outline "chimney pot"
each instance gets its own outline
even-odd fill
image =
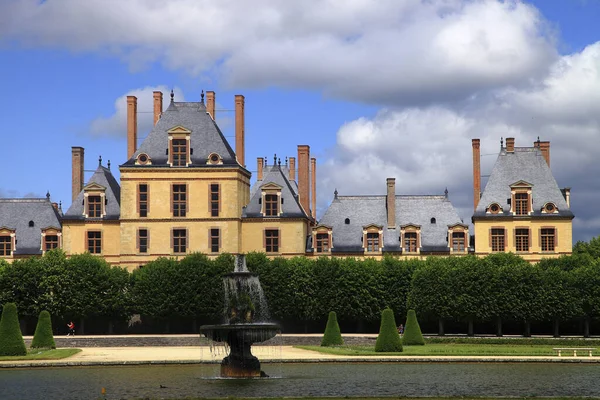
[[[550,142],[548,141],[543,141],[539,142],[539,147],[541,152],[549,167],[550,167]]]
[[[206,94],[207,101],[206,108],[207,111],[212,118],[214,121],[215,119],[215,103],[216,99],[215,92],[213,91],[207,91]]]
[[[153,93],[154,105],[154,125],[157,125],[156,124],[160,118],[163,110],[163,93],[160,91],[154,91]]]
[[[84,148],[73,146],[72,149],[72,201],[74,201],[82,190],[84,185]]]
[[[510,137],[506,138],[506,151],[511,153],[514,152],[515,146],[515,140],[513,137]]]
[[[257,180],[262,180],[263,178],[263,172],[264,160],[262,157],[258,157],[257,160]]]
[[[137,147],[137,98],[134,96],[127,96],[127,158],[130,159],[136,151]]]
[[[244,113],[245,103],[245,99],[243,95],[235,95],[235,122],[236,156],[239,164],[243,167],[245,167],[244,142],[245,130],[245,118]]]
[[[289,178],[291,181],[295,181],[296,179],[296,169],[295,171],[296,165],[296,158],[294,157],[290,157],[289,160]]]

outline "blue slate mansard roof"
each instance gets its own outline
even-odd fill
[[[177,102],[171,101],[169,107],[164,111],[156,124],[130,159],[121,166],[136,167],[135,160],[139,154],[144,153],[150,157],[153,167],[169,167],[167,150],[169,146],[168,139],[168,131],[176,127],[180,126],[190,131],[191,167],[219,168],[225,166],[238,166],[236,155],[213,119],[208,113],[203,102]],[[217,153],[222,159],[223,164],[219,165],[207,164],[208,156],[212,153]]]
[[[109,169],[101,165],[99,165],[87,184],[86,186],[94,183],[105,188],[106,204],[106,215],[101,219],[108,220],[118,220],[120,216],[120,186]],[[84,190],[82,190],[64,215],[64,219],[68,220],[79,219],[84,219]]]
[[[513,152],[507,152],[505,147],[501,149],[473,217],[482,217],[497,218],[510,215],[510,206],[507,200],[511,198],[511,185],[523,180],[532,185],[533,212],[532,216],[552,218],[560,217],[573,218],[573,214],[567,205],[566,201],[553,176],[551,170],[538,147],[515,147]],[[546,214],[541,212],[542,207],[549,202],[554,203],[558,209],[558,214]],[[497,214],[486,214],[486,209],[493,203],[498,203],[505,211]]]
[[[48,198],[44,199],[40,198],[24,198],[12,199],[6,198],[0,200],[0,228],[7,228],[16,231],[16,248],[13,255],[41,255],[41,234],[43,229],[52,228],[61,229],[60,216],[59,212],[52,204]],[[34,222],[32,227],[30,221]]]
[[[421,252],[440,252],[449,251],[447,239],[448,225],[461,224],[462,220],[446,195],[395,195],[396,219],[396,229],[390,229],[387,225],[387,216],[386,195],[374,195],[372,196],[336,196],[318,224],[332,226],[333,247],[332,252],[363,252],[362,241],[363,227],[373,224],[383,228],[383,251],[400,251],[400,227],[410,224],[420,226],[421,236]],[[345,220],[350,220],[348,225]],[[435,223],[431,222],[435,217]]]

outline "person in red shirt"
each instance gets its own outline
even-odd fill
[[[68,332],[67,336],[72,335],[74,336],[75,334],[75,326],[73,322],[71,320],[67,325],[67,326],[69,330],[69,334]]]

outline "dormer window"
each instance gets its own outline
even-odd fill
[[[344,223],[347,225],[351,224],[350,223],[350,219],[348,218],[346,218]]]
[[[89,218],[100,218],[102,214],[102,207],[101,196],[97,195],[90,195],[92,196],[88,196],[87,206],[88,208],[87,213]]]
[[[136,160],[136,164],[139,165],[151,165],[151,160],[149,156],[145,153],[141,153],[137,156]]]
[[[329,253],[333,247],[332,242],[332,229],[330,226],[322,225],[313,228],[312,236],[313,234],[313,248],[314,252],[320,254],[325,253]]]
[[[402,248],[403,252],[408,253],[420,253],[421,241],[421,237],[420,226],[416,225],[409,224],[407,225],[401,226],[401,230],[400,241]]]
[[[172,166],[178,167],[187,165],[187,139],[173,139],[171,143],[172,147]]]
[[[448,228],[448,245],[450,249],[450,253],[466,253],[468,246],[468,240],[469,236],[468,231],[468,226],[463,224],[457,223],[459,224],[449,225]]]
[[[167,152],[169,156],[168,163],[173,167],[186,167],[191,163],[190,158],[191,151],[190,146],[190,137],[191,131],[181,126],[176,126],[168,131],[169,139],[169,148]]]
[[[219,154],[215,153],[211,153],[208,157],[207,162],[207,164],[218,165],[223,164],[222,159],[222,158]]]
[[[48,228],[43,230],[42,231],[41,249],[44,253],[47,251],[61,247],[61,233],[60,229],[54,228]]]
[[[83,213],[85,218],[103,218],[106,214],[106,203],[105,188],[99,184],[93,183],[89,183],[84,189],[84,208]]]
[[[519,216],[525,216],[530,214],[532,210],[532,185],[524,181],[519,181],[509,186],[511,187],[511,211],[514,215]]]
[[[364,227],[363,228],[363,247],[365,250],[365,252],[379,252],[382,250],[383,242],[383,230],[381,226],[373,225],[369,225]]]
[[[281,191],[282,187],[272,182],[270,182],[261,186],[262,195],[260,200],[261,208],[261,213],[266,217],[277,217],[281,215],[283,211],[282,210],[283,199],[281,197]]]
[[[497,214],[503,211],[500,205],[496,203],[492,203],[488,208],[487,211],[492,214]]]
[[[11,257],[15,249],[16,241],[15,234],[15,230],[4,228],[0,228],[0,257]]]
[[[436,218],[432,217],[430,221],[431,224],[436,224]]]
[[[528,213],[528,207],[529,197],[527,193],[516,193],[515,196],[515,202],[514,211],[515,215],[527,215]]]
[[[34,227],[34,221],[30,220],[28,224],[29,227]]]
[[[277,216],[278,214],[278,198],[277,194],[265,194],[265,213],[264,211],[265,216]]]
[[[547,214],[557,213],[558,211],[558,210],[555,204],[551,202],[549,202],[545,204],[542,209],[542,213],[549,213]]]

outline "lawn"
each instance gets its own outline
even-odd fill
[[[9,361],[32,360],[53,360],[66,358],[71,356],[81,351],[81,349],[71,348],[66,348],[62,349],[28,349],[28,354],[24,356],[0,356],[0,361]]]

